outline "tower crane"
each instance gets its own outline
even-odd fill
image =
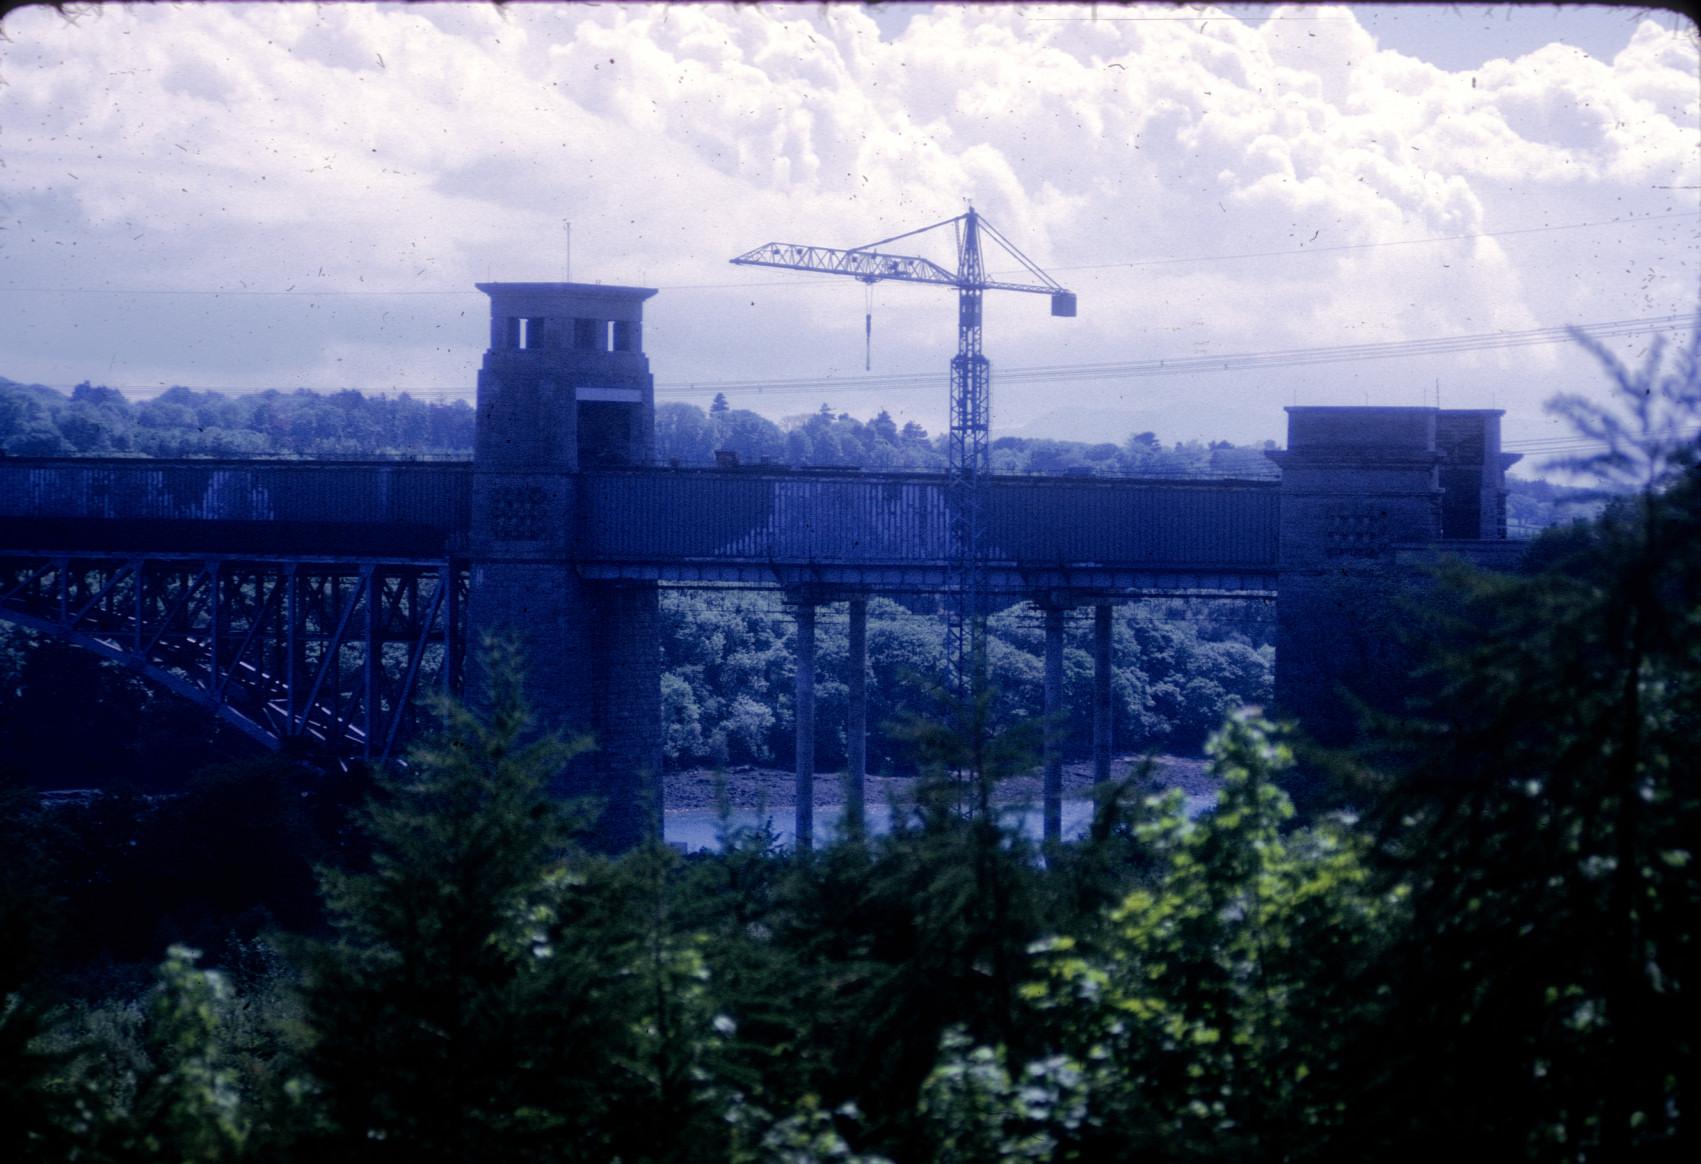
[[[1077,299],[1030,260],[971,207],[960,216],[854,248],[844,249],[773,241],[732,259],[732,263],[850,276],[870,285],[883,279],[955,287],[959,297],[958,344],[950,368],[947,498],[950,526],[948,656],[953,664],[958,696],[971,701],[984,687],[986,602],[982,562],[984,546],[984,480],[990,472],[990,364],[983,352],[982,301],[986,291],[997,290],[1049,294],[1052,316],[1075,317]],[[947,227],[954,231],[957,261],[955,274],[926,258],[879,250],[888,244]],[[1020,264],[1037,282],[1014,282],[988,278],[983,256],[982,237],[989,238]]]

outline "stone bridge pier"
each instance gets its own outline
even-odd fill
[[[660,832],[660,657],[657,583],[650,580],[585,580],[578,569],[578,472],[584,468],[649,464],[653,457],[654,388],[642,341],[642,302],[656,293],[651,289],[581,284],[491,283],[478,285],[491,298],[491,341],[479,373],[471,521],[469,619],[474,636],[515,635],[523,645],[530,702],[547,728],[592,733],[595,749],[572,762],[560,781],[563,794],[595,796],[605,807],[595,835],[610,849],[626,848]]]
[[[1113,601],[1105,598],[1087,599],[1060,591],[1032,595],[1032,604],[1042,612],[1044,631],[1043,666],[1043,837],[1050,844],[1062,840],[1063,756],[1069,711],[1065,703],[1063,658],[1066,614],[1076,606],[1089,605],[1093,612],[1093,642],[1092,753],[1095,784],[1108,783],[1113,745],[1111,691]]]

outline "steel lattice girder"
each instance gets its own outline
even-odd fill
[[[300,748],[334,757],[385,761],[414,724],[416,694],[430,687],[458,690],[464,660],[467,571],[450,561],[269,559],[190,555],[130,556],[60,554],[0,555],[0,618],[60,636],[127,664],[177,693],[210,708],[251,736],[274,748]]]

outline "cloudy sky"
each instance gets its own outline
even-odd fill
[[[574,279],[654,286],[645,341],[663,398],[704,400],[716,390],[776,418],[829,404],[865,416],[880,408],[942,428],[956,306],[948,289],[885,283],[873,289],[873,370],[864,371],[865,287],[851,280],[730,266],[727,259],[772,239],[851,247],[976,209],[1081,300],[1078,319],[1052,319],[1042,296],[988,294],[995,430],[1110,440],[1147,427],[1167,438],[1281,439],[1283,404],[1365,402],[1507,408],[1509,438],[1532,449],[1561,430],[1539,407],[1558,388],[1602,392],[1602,374],[1569,343],[1525,343],[1568,325],[1614,324],[1630,357],[1701,304],[1701,71],[1695,25],[1671,12],[1622,8],[968,5],[195,5],[14,10],[0,30],[0,376],[64,386],[87,379],[144,393],[166,386],[339,388],[468,395],[487,334],[476,280],[560,280],[569,260]],[[927,237],[903,244],[943,258]]]

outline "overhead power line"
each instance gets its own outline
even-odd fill
[[[1376,343],[1136,361],[1004,368],[997,374],[1000,384],[1129,379],[1223,371],[1274,369],[1324,364],[1493,350],[1571,342],[1571,329],[1565,326]],[[832,393],[937,389],[942,376],[936,372],[857,377],[853,380],[826,377],[706,382],[658,385],[657,396],[695,396],[720,392],[789,393],[828,390]],[[1695,317],[1685,314],[1579,325],[1576,329],[1595,339],[1686,331],[1695,323]]]
[[[1331,363],[1437,355],[1572,342],[1570,326],[1399,341],[1136,361],[1019,367],[1000,370],[999,383],[1041,383],[1144,378],[1223,371],[1275,369]],[[701,397],[730,392],[781,395],[802,392],[858,393],[938,390],[944,377],[938,370],[843,379],[831,376],[657,384],[657,397]],[[1576,325],[1576,330],[1596,339],[1685,332],[1697,324],[1695,315],[1671,315]],[[406,393],[416,398],[470,397],[471,385],[364,388],[369,392]],[[241,386],[182,385],[197,390],[252,394],[273,389]],[[167,386],[157,385],[107,385],[123,392],[160,392]],[[350,389],[349,384],[324,387],[291,386],[283,391],[339,392]],[[69,383],[48,386],[68,391]]]
[[[1701,211],[1688,211],[1460,234],[1316,246],[1304,245],[1282,250],[1142,259],[1090,264],[1049,264],[1050,269],[1068,271],[1109,270],[1266,258],[1299,257],[1321,253],[1421,245],[1628,225],[1673,219],[1701,217]],[[472,297],[482,294],[474,289],[318,289],[293,285],[285,289],[233,288],[157,288],[8,286],[0,290],[30,294],[120,295],[125,296],[284,297]],[[657,285],[661,291],[711,290],[777,286],[835,287],[841,281],[824,275],[815,279],[755,280],[736,282],[666,283]]]
[[[1453,242],[1625,225],[1652,221],[1701,216],[1701,210],[1616,219],[1437,236],[1358,243],[1328,244],[1318,246],[1306,245],[1280,250],[1170,258],[1159,258],[1102,264],[1053,266],[1057,270],[1095,270],[1131,268],[1275,257],[1285,257],[1324,253]]]

